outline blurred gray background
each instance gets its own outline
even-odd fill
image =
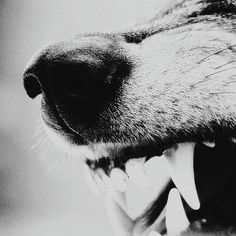
[[[0,0],[0,7],[0,150],[0,236],[13,236],[17,235],[32,236],[63,236],[94,235],[101,236],[113,234],[107,218],[104,203],[104,193],[96,197],[89,191],[82,172],[81,161],[75,156],[69,156],[59,151],[49,142],[40,126],[40,99],[30,100],[26,95],[23,89],[21,77],[22,72],[28,61],[35,52],[46,44],[55,41],[68,38],[79,32],[107,31],[117,29],[141,22],[155,14],[158,8],[162,8],[166,4],[165,0],[80,0]],[[162,170],[162,165],[158,164],[161,160],[153,160],[158,162],[154,167],[147,171],[151,183],[151,187],[146,190],[137,188],[131,184],[128,199],[130,203],[130,214],[134,216],[141,212],[143,208],[151,200],[158,190],[152,186],[158,182],[162,183],[166,175]]]

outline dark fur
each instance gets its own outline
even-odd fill
[[[218,0],[179,0],[172,8],[158,14],[153,20],[141,25],[123,31],[106,34],[99,33],[79,35],[69,41],[59,42],[48,46],[34,57],[24,73],[24,85],[28,95],[32,98],[42,93],[42,116],[45,123],[66,138],[68,142],[78,145],[89,145],[94,151],[96,143],[125,144],[121,147],[110,147],[109,154],[112,160],[124,163],[132,157],[160,155],[164,149],[176,143],[191,141],[198,142],[216,140],[220,148],[210,152],[206,150],[201,154],[202,147],[198,151],[198,157],[204,157],[204,165],[209,167],[212,163],[216,163],[215,173],[217,184],[209,180],[213,190],[209,196],[205,196],[203,177],[209,169],[199,168],[197,181],[200,189],[200,199],[204,206],[199,211],[194,212],[185,207],[189,218],[195,231],[199,229],[218,231],[232,229],[236,227],[236,191],[233,184],[236,180],[236,167],[234,157],[236,151],[229,141],[232,137],[236,137],[236,6],[235,1]],[[147,212],[137,220],[137,223],[152,224],[164,207],[169,190],[169,185],[162,195],[155,201]],[[204,217],[208,217],[209,223],[205,226],[198,222]],[[227,165],[226,169],[221,169],[222,165]],[[226,191],[222,196],[222,187]],[[222,155],[229,159],[222,159]],[[225,172],[232,173],[226,176]]]

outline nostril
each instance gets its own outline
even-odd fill
[[[30,74],[24,74],[23,78],[24,80],[24,86],[27,93],[30,98],[34,98],[38,95],[42,93],[41,86],[37,77],[33,74],[29,73]]]

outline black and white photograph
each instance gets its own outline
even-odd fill
[[[0,232],[1,236],[236,236],[236,0],[21,0],[0,0]]]

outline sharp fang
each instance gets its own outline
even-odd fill
[[[128,177],[123,170],[122,170],[118,168],[113,168],[115,169],[112,169],[110,176],[111,177],[111,181],[112,183],[114,188],[121,192],[122,192],[126,191],[127,187],[127,183]]]
[[[147,187],[149,184],[148,180],[145,173],[144,166],[145,158],[141,158],[137,159],[133,159],[129,160],[126,164],[126,172],[131,180],[137,185],[141,187]]]
[[[194,176],[194,170],[193,165],[194,153],[195,143],[181,143],[176,146],[169,149],[164,152],[169,169],[171,177],[173,181],[183,197],[189,205],[192,208],[196,210],[200,208],[200,204],[196,188]]]
[[[134,222],[124,209],[118,204],[111,194],[107,194],[106,199],[106,207],[108,216],[110,220],[112,226],[117,236],[130,236],[132,232],[134,226]]]
[[[86,181],[90,189],[94,194],[98,195],[99,193],[99,188],[90,169],[89,168],[85,163],[84,166],[84,173]]]
[[[169,194],[166,209],[166,226],[168,234],[169,235],[176,235],[184,231],[189,227],[190,223],[187,218],[182,202],[179,192],[176,188],[175,188],[171,190]]]
[[[215,143],[213,142],[203,142],[203,144],[211,148],[214,148],[215,147]]]
[[[151,232],[150,232],[148,236],[161,236],[161,234],[157,233],[159,232],[153,231]]]

